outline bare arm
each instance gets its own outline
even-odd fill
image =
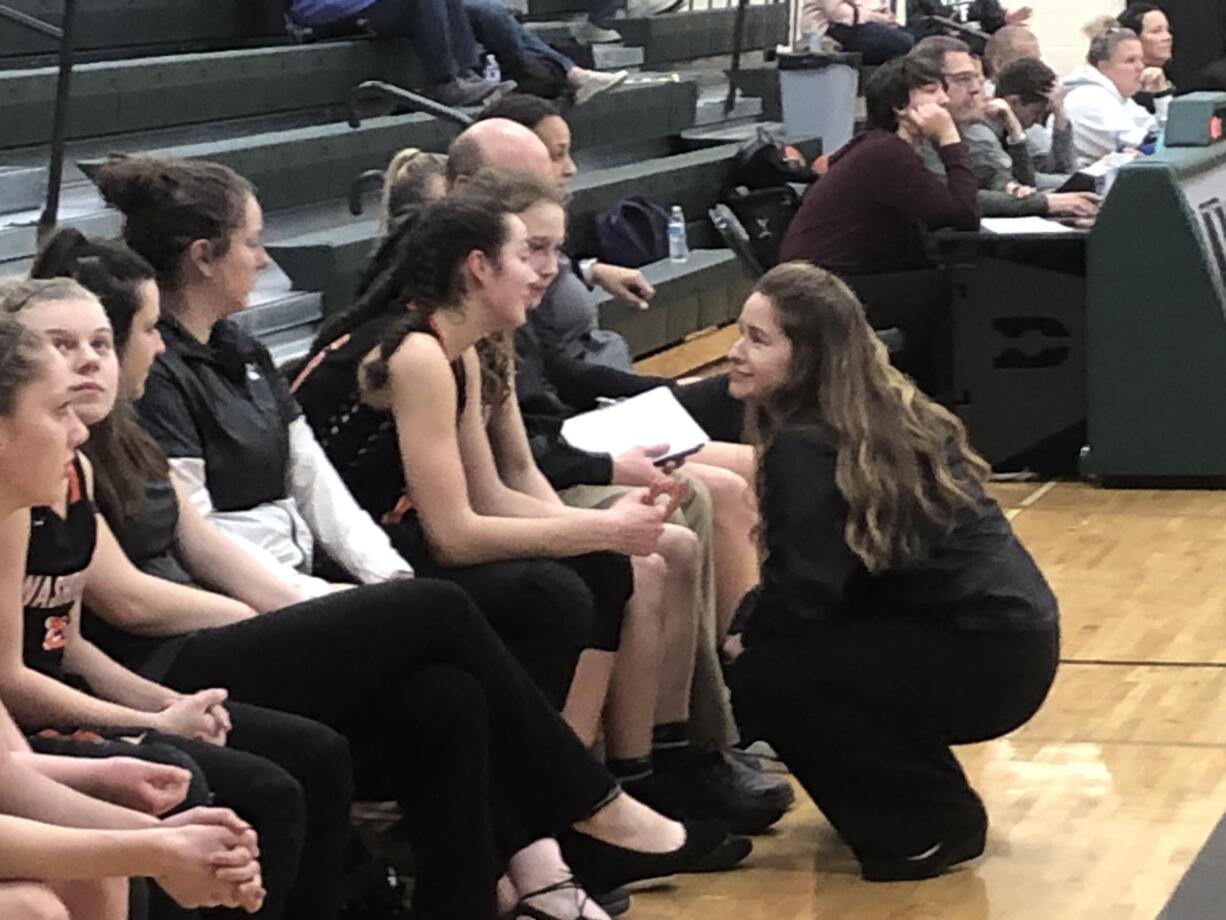
[[[156,829],[134,830],[108,830],[61,827],[24,818],[0,815],[0,836],[7,844],[0,849],[0,879],[80,880],[160,874],[164,867],[162,832]]]
[[[480,419],[478,406],[467,407],[477,415],[463,419],[466,452],[462,454],[455,423],[456,387],[449,365],[435,342],[422,335],[409,335],[390,360],[391,409],[395,417],[406,481],[427,536],[441,563],[448,565],[466,565],[503,559],[545,557],[559,558],[618,547],[622,535],[616,517],[606,512],[589,512],[583,516],[560,518],[528,518],[482,512],[515,494],[499,478]]]
[[[241,601],[151,576],[137,569],[127,558],[104,519],[98,514],[97,544],[88,575],[85,598],[90,608],[109,623],[130,633],[149,636],[167,636],[190,632],[196,629],[231,624],[254,616],[255,612]]]
[[[152,816],[95,799],[65,786],[35,770],[8,749],[0,746],[0,813],[56,824],[88,828],[130,829],[155,827],[159,822]],[[17,730],[9,714],[0,705],[0,723],[8,730]]]
[[[30,527],[28,509],[13,514],[0,525],[0,696],[7,704],[18,722],[33,730],[50,726],[71,728],[83,724],[159,728],[160,721],[157,713],[137,710],[99,700],[26,666],[22,657],[23,618],[21,589]]]
[[[553,516],[566,508],[537,465],[529,443],[519,406],[513,379],[505,402],[494,409],[490,422],[486,428],[499,477],[508,487],[544,505],[541,516]]]
[[[314,596],[294,583],[288,575],[277,570],[278,563],[271,559],[271,565],[262,564],[243,546],[205,519],[176,481],[174,485],[179,501],[179,516],[176,531],[176,542],[179,555],[186,569],[198,581],[263,613],[289,606]]]

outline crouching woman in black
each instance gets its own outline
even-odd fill
[[[732,669],[733,704],[745,728],[770,741],[854,853],[867,880],[929,878],[984,851],[987,814],[948,746],[997,738],[1029,720],[1041,705],[1054,678],[1058,655],[1058,604],[1039,570],[983,487],[988,465],[969,448],[962,425],[890,366],[853,293],[833,275],[804,263],[788,263],[766,273],[744,305],[731,355],[730,392],[748,402],[759,455],[763,561],[759,585],[741,608],[741,651]]]

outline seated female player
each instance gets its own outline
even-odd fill
[[[732,390],[748,402],[760,449],[761,540],[765,556],[759,586],[745,605],[741,652],[730,673],[735,706],[743,723],[769,740],[854,853],[868,880],[921,879],[979,855],[986,844],[987,814],[948,746],[996,738],[1028,721],[1046,697],[1059,658],[1057,603],[1039,570],[983,487],[988,465],[969,448],[962,424],[889,365],[885,349],[866,323],[863,307],[837,277],[807,264],[790,262],[767,272],[746,302],[739,320],[740,337],[730,352]]]
[[[181,805],[189,790],[190,771],[128,758],[67,758],[35,754],[0,703],[0,880],[0,916],[33,920],[125,920],[128,916],[128,876],[152,877],[184,907],[226,906],[257,910],[263,897],[255,833],[227,809],[190,809],[160,821],[157,817]],[[62,467],[82,429],[69,404],[70,372],[48,342],[8,315],[0,315],[0,521],[21,515],[31,502],[54,501],[62,490]],[[1,575],[8,605],[19,604],[21,568],[12,566]],[[30,466],[48,474],[31,478]]]
[[[534,464],[515,397],[511,354],[491,340],[482,368],[475,346],[487,337],[514,330],[555,274],[564,227],[561,192],[547,180],[515,172],[492,177],[481,194],[459,193],[425,208],[392,239],[394,261],[343,320],[323,334],[332,342],[300,377],[294,390],[325,448],[365,508],[388,524],[396,545],[420,571],[454,580],[472,592],[487,614],[498,593],[535,584],[566,583],[578,572],[584,588],[604,610],[605,632],[594,651],[582,657],[576,679],[590,688],[583,708],[568,702],[567,719],[586,743],[595,743],[603,708],[609,768],[631,789],[667,811],[670,804],[651,781],[653,768],[665,772],[684,758],[695,650],[695,543],[692,532],[662,522],[668,509],[652,504],[655,493],[636,489],[606,511],[565,507]],[[378,346],[389,334],[406,340],[400,371],[370,386],[363,364],[386,370]],[[607,573],[626,561],[608,550],[633,553],[634,591],[628,606]],[[618,641],[620,609],[608,610],[611,602],[627,607]]]
[[[120,158],[101,166],[96,178],[104,198],[124,214],[124,240],[156,270],[161,307],[159,331],[166,349],[152,364],[138,408],[141,424],[167,456],[172,477],[185,499],[228,536],[245,542],[249,555],[273,566],[279,578],[259,582],[266,589],[289,581],[294,592],[267,599],[261,609],[271,609],[334,590],[313,573],[328,563],[344,578],[371,585],[410,575],[413,567],[392,547],[387,535],[357,502],[318,442],[265,347],[228,318],[243,309],[268,258],[260,242],[263,216],[251,185],[227,167],[203,161]],[[605,581],[599,612],[578,576],[501,583],[478,600],[481,610],[550,701],[568,711],[599,711],[604,689],[581,665],[575,680],[576,661],[593,640],[597,612],[603,620],[597,642],[615,641],[622,609],[633,588],[628,563],[607,559],[590,561]],[[636,538],[619,532],[622,542]]]
[[[101,752],[151,758],[146,743],[171,744],[198,765],[217,800],[239,812],[259,833],[267,895],[261,917],[326,916],[311,912],[335,894],[348,828],[351,781],[348,747],[329,727],[304,718],[251,705],[228,702],[226,690],[208,682],[181,693],[122,667],[81,635],[81,601],[90,581],[114,573],[108,561],[109,533],[97,524],[90,496],[92,480],[88,465],[72,450],[62,450],[57,463],[36,465],[15,442],[12,487],[26,495],[59,493],[48,505],[27,503],[0,524],[0,570],[13,586],[12,603],[0,609],[0,695],[25,731],[56,731],[54,752]],[[73,449],[86,438],[75,409],[101,397],[110,344],[109,325],[93,297],[73,280],[23,281],[0,290],[0,314],[12,315],[70,357],[67,414],[72,420]],[[207,597],[197,607],[202,617],[221,617],[247,608],[222,599],[211,603]],[[86,328],[73,318],[76,306],[92,305]],[[81,740],[72,736],[85,726],[106,740]],[[57,417],[48,410],[44,424]]]
[[[748,482],[731,471],[687,461],[676,473],[686,481],[690,492],[670,521],[692,530],[699,539],[697,602],[698,632],[688,732],[692,750],[686,768],[667,771],[676,816],[702,815],[722,818],[737,833],[756,833],[778,820],[794,798],[788,782],[752,769],[727,748],[739,738],[717,652],[737,603],[756,581],[756,564],[750,533],[755,517]],[[593,407],[596,395],[642,392],[670,382],[660,378],[646,378],[572,358],[538,340],[536,325],[545,302],[564,279],[565,260],[560,260],[559,273],[546,290],[545,299],[530,311],[529,321],[515,331],[515,391],[534,462],[567,506],[591,508],[605,507],[635,488],[650,487],[673,471],[651,461],[660,448],[634,447],[613,456],[574,449],[559,433],[564,418]],[[524,143],[546,144],[551,172],[561,185],[574,170],[569,158],[570,133],[558,110],[545,100],[520,94],[497,106],[506,118],[535,132]],[[386,215],[394,227],[420,205],[445,196],[442,183],[431,187],[429,167],[419,155],[402,164],[399,154],[387,169]],[[374,279],[401,257],[392,238],[380,247],[365,273]],[[489,183],[502,181],[494,170],[481,173],[478,167],[460,188],[500,195]],[[737,408],[736,420],[726,419],[729,431],[741,431],[739,403],[725,397],[723,401]],[[583,408],[568,406],[563,397],[589,400]],[[658,772],[654,780],[658,793],[666,778]],[[683,398],[696,387],[681,387],[677,394]],[[752,449],[738,445],[751,459]]]
[[[234,594],[257,592],[268,574],[176,497],[163,456],[132,421],[126,400],[138,394],[160,344],[157,335],[157,290],[151,267],[121,245],[90,242],[71,229],[52,238],[34,270],[73,274],[104,296],[106,313],[95,300],[62,303],[50,321],[78,376],[95,388],[76,408],[89,425],[102,512],[115,526],[119,546],[104,521],[98,524],[104,563],[92,568],[84,592],[98,640],[127,666],[179,689],[223,683],[235,698],[321,719],[347,735],[353,744],[359,790],[378,798],[394,795],[403,805],[418,861],[415,908],[422,917],[483,917],[489,915],[497,877],[508,856],[507,911],[517,895],[526,907],[572,918],[578,892],[544,827],[560,830],[597,810],[580,828],[615,843],[634,843],[610,822],[621,821],[659,850],[687,832],[610,790],[611,782],[549,709],[461,591],[445,584],[408,580],[346,590],[257,617],[241,603],[191,587],[194,580]],[[577,836],[577,863],[598,883],[640,857],[681,870],[723,844],[723,829],[700,826],[681,848],[646,854],[627,851],[585,862],[585,841]],[[99,328],[113,336],[110,356],[91,356],[87,336]],[[135,569],[119,548],[127,549],[152,577]],[[117,385],[126,391],[114,413]]]

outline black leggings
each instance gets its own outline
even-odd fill
[[[750,645],[729,671],[736,715],[746,731],[770,741],[820,809],[860,859],[889,859],[921,853],[937,842],[959,840],[984,822],[983,808],[948,746],[997,738],[1027,721],[1042,703],[1055,675],[1059,641],[1055,627],[1042,632],[969,632],[902,617],[864,617],[815,624],[808,636],[761,639]]]
[[[462,590],[444,582],[416,579],[350,589],[226,627],[198,631],[186,641],[163,680],[184,692],[215,685],[228,688],[233,698],[315,718],[350,737],[360,796],[395,797],[403,806],[418,864],[414,901],[415,917],[478,920],[495,917],[494,887],[509,855],[586,817],[615,794],[616,785],[544,699]]]
[[[451,582],[463,588],[555,708],[563,707],[579,653],[588,648],[614,652],[618,647],[624,609],[635,587],[629,558],[605,551],[557,560],[538,559],[508,560],[461,567],[442,567],[433,560],[416,515],[411,515],[388,530],[396,549],[413,565],[419,576]]]
[[[193,781],[185,806],[209,803],[231,808],[254,827],[259,835],[261,869],[268,896],[257,918],[296,920],[332,920],[339,906],[341,860],[348,833],[348,816],[352,787],[347,743],[328,726],[291,714],[234,702],[227,703],[233,726],[226,747],[150,731],[140,745],[121,741],[88,741],[69,738],[31,739],[36,750],[80,756],[128,756],[192,769]],[[195,916],[172,905],[169,900],[155,894],[151,912],[155,918]],[[249,917],[240,910],[206,911],[207,916]]]

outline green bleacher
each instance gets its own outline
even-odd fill
[[[67,134],[69,143],[60,221],[100,235],[118,232],[119,216],[106,209],[86,177],[111,152],[144,153],[213,159],[231,166],[254,182],[265,210],[266,238],[274,263],[238,320],[264,340],[281,360],[300,353],[324,313],[344,306],[379,231],[374,194],[366,194],[366,213],[354,219],[346,200],[355,176],[382,167],[401,146],[443,151],[458,129],[455,124],[420,113],[398,113],[385,103],[363,104],[361,126],[349,128],[346,101],[354,85],[372,79],[413,87],[420,71],[407,44],[354,36],[298,44],[285,34],[281,0],[93,0],[81,5]],[[595,216],[619,199],[639,194],[664,206],[682,204],[690,221],[692,254],[686,264],[660,263],[643,269],[658,291],[652,310],[641,313],[594,292],[604,325],[624,333],[639,356],[735,316],[748,279],[706,222],[705,212],[724,193],[738,140],[751,136],[762,107],[754,100],[741,100],[728,119],[722,109],[736,7],[721,0],[715,8],[687,9],[649,19],[618,19],[624,42],[596,48],[606,59],[645,67],[622,87],[568,113],[580,166],[571,212],[571,249],[581,254],[593,253]],[[0,274],[25,271],[33,254],[39,185],[44,175],[56,93],[55,41],[0,17],[0,163]],[[570,52],[570,31],[584,6],[580,0],[530,0],[527,26]],[[786,38],[786,4],[753,4],[746,17],[745,50],[761,52]],[[8,0],[8,6],[57,25],[61,0]]]

